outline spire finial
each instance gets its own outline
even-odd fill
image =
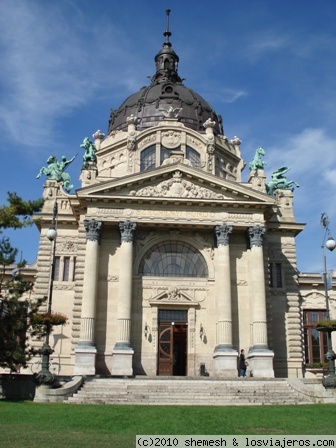
[[[172,33],[169,30],[169,16],[171,11],[170,9],[166,9],[166,29],[164,33],[162,34],[164,35],[166,39],[164,45],[165,46],[171,47],[171,42],[170,44],[169,37],[170,37]]]

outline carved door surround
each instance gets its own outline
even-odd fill
[[[148,301],[152,309],[152,333],[153,351],[157,357],[158,375],[171,375],[175,374],[190,375],[194,375],[193,368],[193,362],[187,362],[194,358],[196,353],[195,341],[196,321],[196,310],[199,306],[199,302],[194,299],[185,291],[186,287],[173,286],[158,294]],[[177,322],[176,325],[171,322],[159,322],[159,316],[160,310],[170,310],[174,311],[185,310],[187,317],[186,322]],[[181,353],[178,361],[174,357],[174,336],[176,345],[175,350],[184,350],[184,343],[186,353],[184,361],[181,361]],[[185,366],[183,371],[183,362]]]

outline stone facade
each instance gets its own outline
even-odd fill
[[[61,277],[54,281],[53,308],[66,313],[70,318],[70,324],[54,331],[54,347],[64,373],[89,375],[100,374],[129,376],[135,374],[155,376],[160,373],[160,350],[165,349],[169,354],[172,365],[163,372],[173,375],[178,345],[174,344],[174,323],[164,322],[171,334],[166,345],[162,339],[162,325],[160,311],[186,312],[180,326],[179,342],[185,351],[183,375],[198,376],[201,364],[205,364],[206,373],[214,377],[233,377],[237,375],[237,356],[240,348],[244,347],[250,362],[249,369],[255,377],[302,376],[302,334],[300,290],[296,268],[295,237],[304,227],[294,221],[291,204],[292,192],[281,190],[281,197],[273,197],[240,181],[243,163],[236,146],[219,134],[215,139],[214,158],[218,149],[235,160],[235,180],[216,175],[214,163],[210,173],[208,163],[196,168],[189,163],[182,142],[188,142],[201,154],[201,160],[207,161],[207,135],[189,129],[172,119],[145,131],[132,131],[136,148],[128,149],[129,133],[121,131],[103,140],[97,153],[97,176],[88,184],[90,169],[83,169],[81,177],[83,185],[74,195],[68,195],[53,181],[47,181],[44,188],[45,205],[41,215],[41,241],[37,263],[36,294],[44,295],[48,287],[51,245],[44,236],[49,227],[54,201],[59,203],[56,255],[60,260],[60,276],[65,257],[70,257],[71,280],[62,281]],[[198,256],[205,270],[202,275],[168,275],[151,265],[145,273],[144,261],[156,251],[179,246],[191,256]],[[157,152],[167,136],[171,136],[171,146],[181,145],[177,158],[175,153],[151,170],[140,171],[141,152],[155,141]],[[269,265],[282,264],[283,288],[270,288]],[[116,159],[125,161],[115,166]]]
[[[178,108],[168,107],[171,93],[181,81],[174,67],[170,72],[158,69],[154,80],[161,89],[155,107],[163,116],[151,126],[140,127],[140,117],[128,114],[118,128],[113,128],[113,120],[121,121],[122,113],[113,113],[107,137],[98,130],[93,136],[96,149],[96,160],[85,163],[80,174],[81,186],[74,194],[65,193],[61,184],[49,179],[45,182],[43,194],[45,201],[39,221],[41,236],[36,266],[35,296],[46,296],[49,287],[52,247],[45,235],[50,226],[55,200],[58,204],[56,255],[58,269],[53,284],[53,310],[66,313],[70,324],[55,328],[50,341],[63,374],[127,376],[137,375],[196,376],[203,374],[223,378],[237,376],[237,359],[240,349],[244,348],[249,362],[248,373],[256,377],[301,377],[305,374],[303,309],[325,309],[322,281],[312,275],[298,275],[295,238],[305,226],[296,222],[293,210],[293,193],[289,190],[277,190],[275,196],[267,195],[264,169],[253,170],[247,183],[242,182],[242,171],[245,165],[240,149],[241,142],[237,136],[230,140],[218,130],[223,126],[210,118],[203,123],[189,126],[186,117],[179,119],[185,105]],[[158,68],[164,52],[179,61],[168,44],[156,57]],[[209,114],[206,103],[199,101],[195,106],[200,117]],[[330,313],[336,317],[333,300]],[[159,103],[166,100],[165,109]]]

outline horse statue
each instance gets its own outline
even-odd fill
[[[80,147],[85,149],[85,152],[83,156],[83,165],[86,169],[88,166],[88,162],[91,162],[96,163],[97,159],[96,154],[95,154],[97,150],[94,144],[90,141],[88,137],[85,137],[82,144],[81,143]]]
[[[275,190],[278,189],[288,189],[292,191],[293,192],[295,188],[295,187],[299,187],[299,186],[294,180],[288,181],[284,175],[289,169],[288,167],[282,167],[272,173],[271,177],[271,181],[270,182],[266,184],[266,190],[267,194],[272,195],[274,195]]]
[[[73,162],[77,154],[68,161],[64,155],[59,163],[55,156],[51,155],[49,157],[47,160],[47,167],[42,167],[36,178],[40,178],[42,174],[46,175],[47,179],[54,180],[58,182],[62,182],[65,190],[69,193],[73,187],[71,183],[70,174],[63,172],[69,164]]]
[[[265,156],[265,151],[262,147],[258,147],[252,160],[249,164],[249,170],[251,171],[259,169],[264,169],[264,166],[267,164],[260,158],[263,156]]]

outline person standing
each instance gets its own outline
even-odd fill
[[[246,377],[247,362],[246,361],[244,349],[241,349],[239,363],[239,377]]]

